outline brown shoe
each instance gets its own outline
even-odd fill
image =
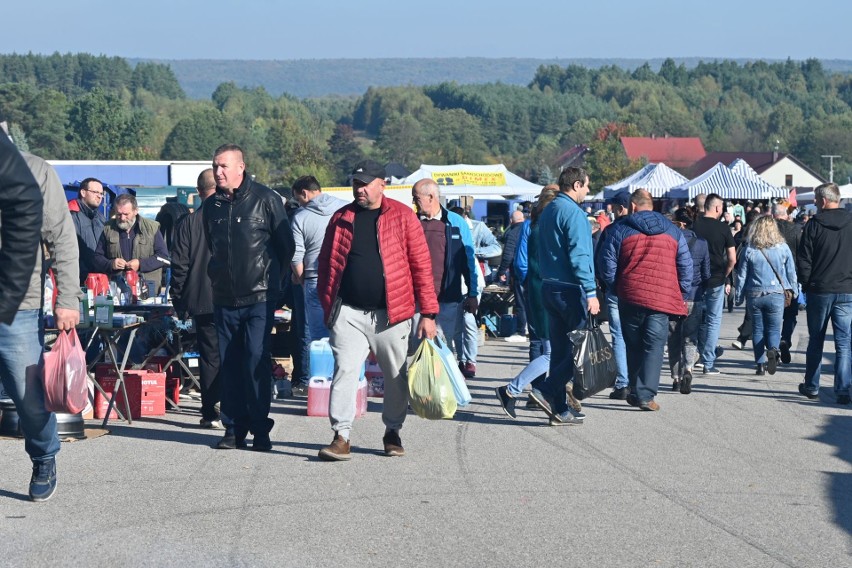
[[[334,439],[330,445],[321,449],[318,454],[319,458],[326,461],[346,461],[351,459],[350,448],[350,442],[338,434],[336,434]]]
[[[654,400],[650,400],[648,401],[644,401],[640,403],[641,410],[646,411],[659,411],[660,407],[658,403]]]
[[[383,436],[384,452],[386,456],[395,457],[400,457],[405,455],[405,452],[401,442],[400,436],[396,430],[390,430]]]
[[[573,383],[569,382],[566,387],[567,401],[568,405],[575,411],[580,413],[582,410],[582,406],[580,402],[573,394]]]

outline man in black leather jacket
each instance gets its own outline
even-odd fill
[[[282,198],[270,189],[252,180],[245,168],[242,149],[233,143],[218,147],[214,154],[213,166],[217,189],[215,194],[204,201],[202,208],[205,233],[211,254],[208,272],[212,283],[214,314],[218,335],[221,363],[221,414],[226,433],[216,446],[220,449],[246,447],[245,439],[249,431],[254,435],[252,449],[262,451],[271,450],[269,433],[275,422],[268,417],[270,408],[272,371],[269,342],[274,310],[280,296],[282,267],[288,266],[294,253],[294,241]]]

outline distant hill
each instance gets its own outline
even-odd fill
[[[170,65],[187,96],[196,99],[208,99],[220,82],[233,81],[240,86],[262,86],[271,94],[277,96],[285,92],[301,98],[309,97],[362,95],[370,86],[431,85],[453,80],[460,84],[502,83],[516,85],[528,85],[540,65],[562,65],[575,64],[595,68],[613,65],[632,71],[647,62],[656,71],[665,59],[566,59],[474,58],[440,58],[406,59],[392,59],[249,60],[153,60],[127,59],[133,65],[141,61],[151,61]],[[829,72],[852,73],[852,60],[823,60],[823,65]],[[705,57],[701,58],[673,58],[677,63],[692,68],[701,61],[712,61],[720,58]],[[735,59],[741,65],[751,59]]]

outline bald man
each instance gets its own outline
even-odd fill
[[[207,270],[211,255],[205,235],[200,203],[194,212],[180,220],[176,229],[171,251],[172,264],[171,294],[177,314],[191,316],[198,340],[200,381],[202,402],[200,428],[224,430],[217,408],[220,399],[219,374],[220,360],[217,335],[213,313],[212,286]],[[198,177],[196,189],[202,202],[217,190],[212,167],[202,171]]]
[[[478,308],[478,296],[481,285],[477,275],[475,254],[470,230],[463,217],[444,208],[440,202],[439,186],[433,179],[424,179],[415,183],[412,189],[412,197],[426,240],[430,255],[434,287],[436,291],[440,308],[436,321],[448,344],[455,341],[456,332],[462,328],[464,312],[475,313]],[[462,290],[462,279],[466,286],[466,295]],[[457,350],[461,356],[461,345],[456,345]]]

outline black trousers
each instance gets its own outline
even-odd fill
[[[199,356],[200,383],[202,404],[201,413],[204,420],[219,420],[219,415],[214,406],[220,402],[220,358],[218,337],[213,314],[198,315],[193,318],[193,322],[197,337],[197,343]]]

